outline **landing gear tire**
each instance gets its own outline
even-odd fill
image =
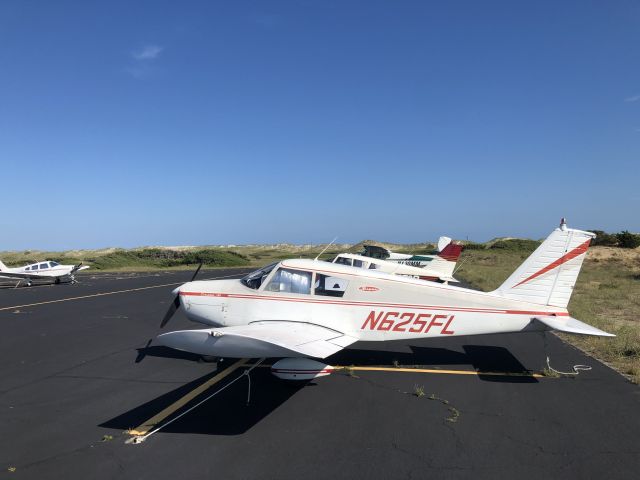
[[[220,357],[214,356],[205,355],[201,355],[201,361],[207,363],[217,363],[220,359]]]
[[[54,282],[55,284],[59,284],[60,282],[60,278],[55,278]]]

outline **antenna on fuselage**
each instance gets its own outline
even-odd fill
[[[322,254],[336,241],[338,237],[337,236],[328,244],[327,244],[325,248],[316,256],[314,260],[317,261]]]

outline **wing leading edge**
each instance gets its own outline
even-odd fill
[[[356,342],[358,339],[319,325],[288,321],[263,321],[241,326],[175,331],[158,336],[158,342],[165,346],[198,354],[234,358],[291,357],[304,357],[325,358]]]

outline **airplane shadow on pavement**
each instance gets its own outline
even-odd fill
[[[315,386],[314,382],[283,382],[272,376],[268,368],[257,368],[251,374],[251,400],[247,405],[248,381],[242,378],[222,391],[192,412],[163,428],[166,433],[195,433],[215,435],[238,435],[246,432],[303,388]],[[409,366],[446,369],[456,366],[479,372],[478,378],[484,381],[518,383],[537,383],[537,381],[509,350],[503,347],[480,345],[462,345],[462,351],[440,348],[410,346],[411,352],[404,352],[362,349],[346,349],[330,357],[326,362],[337,365],[380,366]],[[216,375],[219,371],[214,371],[103,423],[101,427],[123,430],[135,428]],[[167,357],[188,361],[201,361],[199,356],[159,346],[148,346],[138,349],[137,363],[145,356]],[[166,421],[220,389],[241,375],[244,369],[239,369],[191,401],[184,407],[165,420]],[[493,373],[500,372],[508,375],[484,375],[480,372]]]
[[[390,366],[394,365],[421,368],[449,369],[453,366],[472,366],[474,371],[478,372],[478,378],[485,381],[515,383],[538,383],[537,378],[530,376],[531,372],[506,348],[497,346],[475,345],[462,345],[463,352],[444,348],[410,346],[411,352],[394,352],[396,351],[346,349],[330,357],[329,363],[344,365],[373,366]],[[494,375],[499,372],[507,375]]]
[[[313,383],[291,384],[280,381],[271,375],[268,368],[258,368],[251,372],[251,399],[247,405],[248,382],[245,378],[239,380],[197,408],[162,429],[166,433],[190,433],[216,435],[236,435],[243,434],[280,406],[302,388],[316,385]],[[217,374],[219,372],[212,372],[101,424],[100,427],[123,430],[134,428],[143,423]],[[168,421],[214,392],[218,391],[242,374],[243,369],[239,369],[222,382],[218,383],[197,397],[165,420]]]

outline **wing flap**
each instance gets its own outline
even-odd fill
[[[176,331],[161,335],[157,338],[161,344],[173,348],[198,354],[234,358],[289,357],[305,357],[326,358],[358,340],[358,339],[318,325],[299,322],[281,321],[264,321],[241,326],[225,327],[209,329]]]

